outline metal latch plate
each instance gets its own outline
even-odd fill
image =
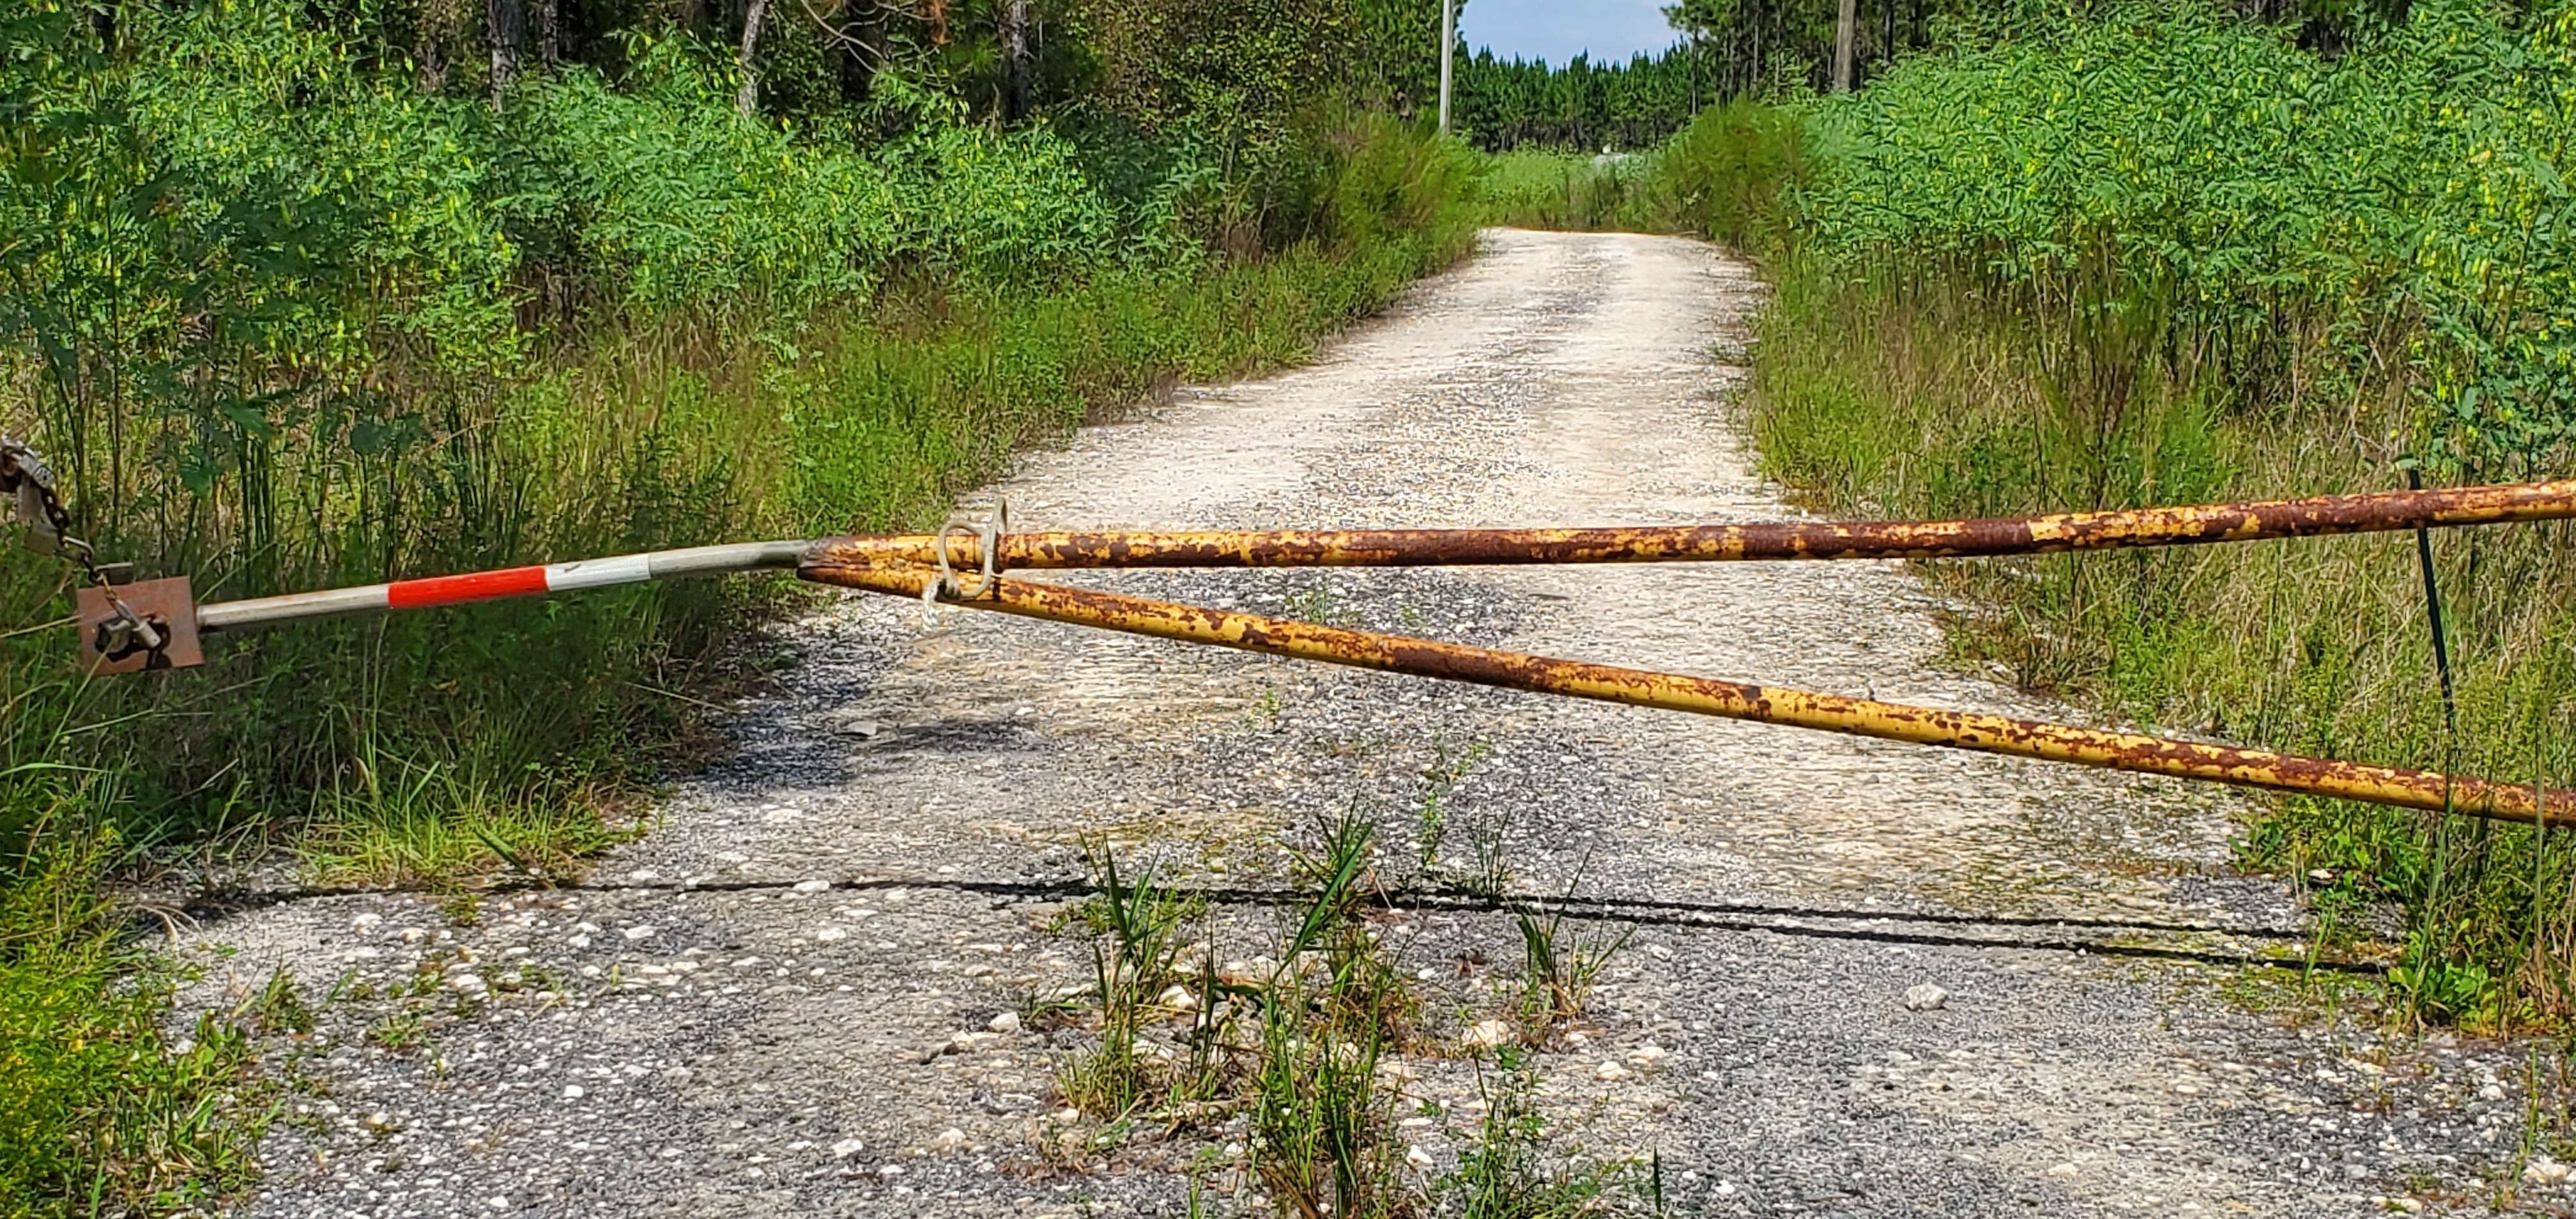
[[[196,609],[189,579],[183,576],[114,586],[118,599],[164,634],[166,645],[155,652],[129,646],[121,655],[101,652],[105,627],[115,619],[105,594],[95,586],[78,588],[76,595],[82,665],[87,673],[98,675],[190,667],[202,664],[203,654],[197,627]]]

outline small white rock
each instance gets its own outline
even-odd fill
[[[1158,1006],[1177,1011],[1191,1011],[1197,1008],[1197,999],[1186,987],[1175,985],[1168,988],[1157,997]]]
[[[1406,1157],[1407,1163],[1418,1170],[1426,1170],[1433,1165],[1433,1157],[1419,1145],[1414,1145],[1408,1151]]]
[[[1615,1081],[1627,1078],[1631,1072],[1616,1063],[1605,1061],[1598,1066],[1594,1073],[1596,1078],[1606,1081]]]
[[[1943,1009],[1949,994],[1937,985],[1922,983],[1907,989],[1903,997],[1904,1005],[1908,1010],[1919,1011]]]
[[[944,1131],[932,1141],[932,1148],[939,1153],[952,1153],[965,1147],[969,1138],[962,1129],[953,1127]]]
[[[2567,1164],[2559,1162],[2545,1155],[2534,1156],[2524,1169],[2522,1175],[2525,1180],[2537,1183],[2557,1183],[2567,1181],[2571,1174],[2571,1167]]]
[[[2053,1177],[2070,1178],[2078,1175],[2078,1167],[2072,1163],[2061,1163],[2048,1170],[2048,1175]]]
[[[1010,1035],[1019,1033],[1022,1028],[1021,1017],[1014,1011],[1005,1011],[992,1019],[988,1024],[989,1031],[999,1034]]]
[[[1492,1048],[1500,1046],[1512,1040],[1512,1028],[1510,1024],[1498,1019],[1490,1019],[1471,1026],[1462,1036],[1462,1041],[1470,1047],[1483,1048]]]
[[[810,893],[827,891],[831,887],[830,882],[822,880],[807,880],[799,882],[793,886],[793,891],[800,893]]]
[[[825,943],[836,942],[847,938],[848,933],[844,930],[834,927],[825,927],[813,932],[814,941]]]
[[[2500,1101],[2505,1099],[2505,1092],[2499,1084],[2490,1082],[2481,1087],[2478,1091],[2477,1095],[2479,1099],[2489,1101]]]
[[[658,928],[648,925],[640,925],[626,928],[623,932],[624,938],[630,941],[639,941],[650,938],[658,933]]]
[[[580,1085],[568,1085],[563,1089],[562,1098],[575,1100],[580,1099],[585,1095],[585,1091]]]
[[[845,1159],[857,1154],[864,1149],[864,1142],[856,1137],[837,1141],[831,1145],[832,1155],[838,1159]]]

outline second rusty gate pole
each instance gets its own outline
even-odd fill
[[[1339,628],[1035,582],[977,578],[972,598],[942,597],[947,603],[1028,617],[1313,661],[1632,705],[2119,770],[2510,820],[2576,827],[2576,794],[2393,768],[1639,670]],[[799,571],[807,580],[919,599],[943,579],[934,569],[907,565],[835,566],[817,559]]]

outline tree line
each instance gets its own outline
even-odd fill
[[[409,63],[418,88],[433,94],[481,92],[502,108],[516,84],[579,65],[617,79],[631,66],[640,40],[682,34],[730,59],[740,111],[784,118],[807,117],[869,102],[888,79],[951,93],[979,117],[1010,123],[1077,106],[1101,109],[1152,125],[1225,107],[1270,115],[1327,96],[1349,93],[1412,115],[1432,98],[1437,75],[1439,0],[480,0],[322,0],[313,7],[327,18],[370,27],[382,53]],[[93,7],[98,30],[112,42],[124,0]]]
[[[1934,46],[2004,42],[2058,28],[2071,16],[2066,0],[1681,0],[1663,9],[1677,41],[1666,51],[1637,54],[1624,63],[1577,56],[1562,63],[1496,58],[1489,50],[1461,59],[1456,80],[1459,132],[1491,152],[1526,147],[1621,150],[1648,147],[1669,137],[1702,108],[1736,99],[1798,91],[1829,92],[1865,86],[1901,57]],[[2342,53],[2360,34],[2404,23],[2414,0],[2212,0],[2211,8],[2288,30],[2301,48],[2329,55]],[[2541,0],[2515,0],[2504,7],[2525,20]],[[2110,0],[2074,0],[2071,8],[2108,10]]]

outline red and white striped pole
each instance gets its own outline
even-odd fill
[[[436,607],[683,577],[798,568],[813,543],[805,541],[779,541],[702,547],[402,581],[205,605],[196,608],[196,627],[201,631],[235,630],[338,615]]]

